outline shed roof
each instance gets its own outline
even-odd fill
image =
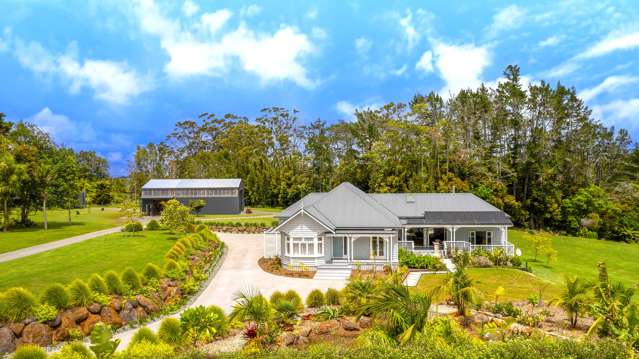
[[[141,189],[183,189],[214,188],[239,188],[241,185],[241,179],[234,178],[232,179],[150,179]]]

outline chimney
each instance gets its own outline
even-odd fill
[[[456,188],[454,184],[452,187],[452,193],[455,193]]]

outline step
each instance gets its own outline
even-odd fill
[[[447,258],[443,259],[443,262],[449,272],[453,272],[456,271],[456,266],[450,258]]]
[[[314,279],[323,280],[346,280],[350,278],[352,267],[351,265],[344,265],[328,264],[318,266]]]
[[[422,273],[420,272],[410,272],[404,281],[403,285],[410,287],[415,287],[419,281],[421,277]]]

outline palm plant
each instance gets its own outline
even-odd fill
[[[560,306],[565,312],[569,319],[571,328],[576,328],[579,317],[583,315],[586,311],[590,302],[589,292],[592,287],[592,284],[578,277],[565,276],[565,287],[560,296],[552,300],[551,302]]]
[[[293,301],[284,299],[279,299],[271,304],[274,310],[274,315],[276,321],[282,324],[290,324],[294,322],[298,315],[298,308],[297,304]]]
[[[235,297],[235,304],[229,318],[231,320],[250,321],[255,322],[258,328],[259,329],[267,324],[272,319],[272,309],[267,299],[260,293],[252,290],[251,290],[250,291],[237,293]]]
[[[350,281],[344,289],[344,295],[345,303],[349,303],[351,305],[356,309],[361,308],[367,303],[375,291],[376,289],[374,282],[369,280],[355,279]],[[365,311],[359,311],[359,315],[370,315],[369,311],[363,310]]]
[[[631,302],[634,295],[634,288],[627,288],[621,283],[612,284],[608,276],[606,264],[602,262],[598,264],[599,274],[598,284],[594,288],[594,303],[591,307],[591,313],[595,319],[588,332],[589,333],[596,329],[600,336],[635,336],[635,342],[639,337],[639,322],[636,305]]]
[[[402,344],[407,342],[413,339],[417,333],[421,331],[428,319],[428,315],[432,300],[432,296],[421,293],[411,293],[408,288],[398,283],[383,283],[378,291],[373,295],[368,302],[362,305],[361,311],[370,313],[376,318],[380,320],[389,336],[395,338]]]
[[[447,288],[453,301],[457,307],[457,311],[458,315],[468,316],[468,306],[477,304],[480,302],[478,290],[474,288],[472,280],[465,271],[464,266],[458,266],[455,272],[451,273],[441,287]]]

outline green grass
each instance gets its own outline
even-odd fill
[[[534,261],[534,251],[529,238],[534,235],[521,230],[509,230],[509,241],[522,250],[523,254],[523,259],[528,261],[529,266],[534,274],[542,278],[561,284],[563,283],[565,274],[582,277],[591,280],[596,280],[597,274],[597,263],[601,261],[606,262],[610,276],[613,281],[620,281],[627,285],[633,286],[639,284],[639,245],[626,243],[566,236],[550,235],[554,247],[558,253],[556,261],[547,264],[545,257]]]
[[[553,283],[534,276],[524,271],[508,268],[468,268],[466,271],[473,281],[475,286],[482,294],[483,299],[490,301],[494,300],[494,292],[500,286],[504,287],[505,295],[499,298],[510,301],[527,300],[530,296],[538,293],[541,288],[543,291],[542,295],[545,300],[552,299],[559,295],[560,287]],[[447,275],[443,274],[428,274],[422,276],[416,289],[428,292],[434,288],[442,284]],[[437,295],[437,300],[441,301],[446,299],[447,295],[446,290]]]
[[[7,262],[0,263],[0,291],[17,286],[24,287],[33,291],[37,294],[49,285],[56,282],[67,284],[76,278],[87,280],[92,273],[104,274],[107,270],[114,270],[118,272],[129,266],[139,271],[149,262],[162,266],[164,261],[164,255],[175,242],[177,236],[164,231],[140,232],[136,235],[119,233],[99,237],[50,251]]]
[[[218,220],[212,220],[202,221],[202,223],[210,224],[234,222],[235,223],[263,223],[269,226],[272,222],[277,221],[273,218],[257,218],[245,217],[243,218],[233,218]]]
[[[90,213],[85,209],[79,209],[80,215],[76,214],[76,210],[72,210],[72,224],[67,223],[67,210],[47,210],[48,226],[48,230],[44,231],[41,211],[31,214],[30,219],[36,222],[37,226],[32,228],[18,229],[11,230],[7,232],[0,232],[0,253],[8,252],[20,249],[88,233],[120,225],[124,221],[116,208],[105,208],[103,212],[98,208],[92,208]]]
[[[281,212],[282,209],[278,207],[249,207],[253,213],[248,214],[243,212],[239,214],[206,214],[196,215],[197,218],[208,218],[239,219],[255,217],[261,217],[268,220],[268,217],[273,217]]]

